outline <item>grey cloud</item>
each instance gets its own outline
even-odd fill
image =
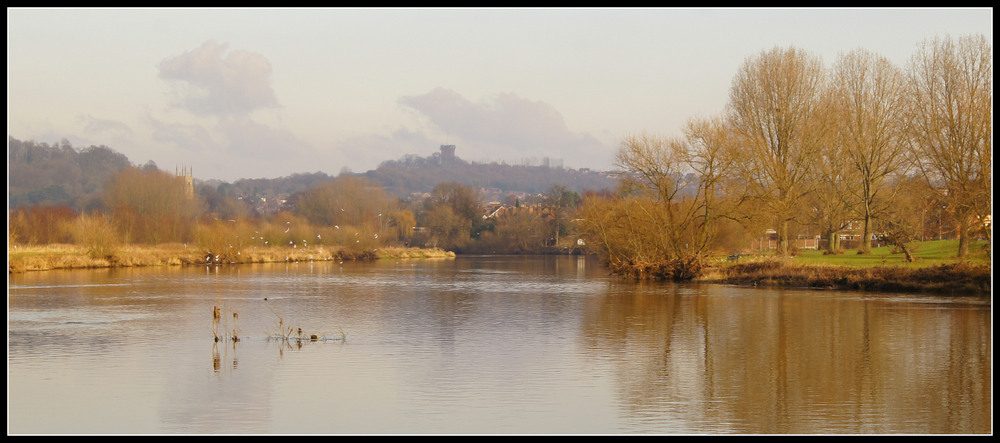
[[[307,155],[308,145],[289,131],[276,129],[244,117],[235,117],[222,120],[218,126],[219,133],[226,138],[227,148],[232,154],[256,158],[273,158],[299,162],[305,167],[310,167],[310,159]]]
[[[191,151],[198,153],[217,150],[213,145],[210,131],[199,125],[190,125],[174,123],[168,123],[153,119],[149,119],[153,129],[152,136],[153,140],[159,142],[175,146],[186,151]]]
[[[309,171],[318,168],[326,170],[340,168],[340,164],[333,165],[318,152],[288,131],[273,128],[243,116],[222,119],[212,126],[172,123],[148,117],[154,140],[165,145],[161,155],[171,155],[182,164],[196,167],[199,174],[206,178],[222,178],[231,180],[241,177],[276,177],[296,172]]]
[[[272,68],[268,59],[260,54],[242,50],[228,50],[228,43],[217,43],[213,41],[207,41],[201,47],[164,60],[158,65],[160,79],[178,82],[177,99],[180,106],[194,113],[204,115],[223,115],[244,114],[260,108],[277,107],[278,103],[271,85]]]
[[[430,156],[439,150],[441,140],[432,140],[422,133],[400,128],[385,134],[369,134],[356,136],[338,143],[332,147],[343,164],[357,171],[373,169],[383,162],[389,160],[396,160],[406,155],[414,154],[422,156]]]
[[[567,127],[561,114],[548,103],[529,100],[512,93],[499,94],[480,102],[473,102],[453,91],[443,88],[438,88],[426,94],[401,98],[400,103],[424,115],[437,127],[467,144],[466,148],[478,147],[478,155],[490,157],[494,160],[517,160],[525,156],[565,158],[569,157],[580,158],[592,162],[604,156],[608,148],[590,134],[572,132]],[[469,159],[477,160],[474,152]]]
[[[172,123],[151,119],[154,140],[197,153],[224,153],[239,158],[266,159],[293,159],[304,164],[309,164],[309,157],[302,157],[309,148],[307,144],[288,131],[275,129],[245,117],[225,118],[211,128],[200,125]]]
[[[134,132],[131,127],[123,122],[117,120],[103,119],[94,117],[90,115],[81,115],[78,119],[84,123],[84,131],[89,134],[117,137],[131,136]]]

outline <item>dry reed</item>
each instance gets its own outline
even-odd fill
[[[339,260],[411,259],[454,258],[453,252],[436,249],[406,248],[373,248],[369,250],[346,250],[336,247],[295,247],[274,246],[264,247],[250,246],[229,251],[224,255],[211,254],[200,248],[183,244],[167,244],[151,246],[126,246],[117,248],[112,256],[94,256],[88,248],[75,245],[59,244],[42,246],[13,246],[8,249],[8,263],[9,273],[61,269],[157,266],[173,266],[215,264],[236,264],[290,262],[305,262]]]

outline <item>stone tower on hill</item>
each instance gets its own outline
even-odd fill
[[[456,145],[440,145],[441,157],[441,164],[449,164],[455,161],[455,153]]]

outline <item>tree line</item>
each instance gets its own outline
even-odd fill
[[[202,246],[220,257],[247,246],[335,245],[357,251],[369,251],[385,245],[433,246],[456,251],[536,252],[553,243],[544,236],[550,230],[526,200],[523,212],[499,218],[483,219],[483,200],[478,188],[466,183],[478,175],[500,187],[505,172],[491,166],[473,165],[456,158],[445,167],[435,159],[410,156],[399,161],[389,161],[367,174],[342,173],[337,178],[318,171],[273,179],[241,179],[231,183],[192,180],[160,169],[151,161],[141,166],[131,164],[127,157],[105,146],[74,147],[66,140],[52,145],[8,137],[8,234],[10,246],[67,243],[84,244],[97,255],[106,255],[120,246],[182,243]],[[542,181],[575,175],[575,170],[554,177],[550,169],[517,167],[517,173],[506,181],[533,189]],[[561,217],[555,235],[567,232],[565,217]],[[547,200],[534,192],[532,206]],[[391,187],[372,177],[379,177],[396,184]],[[548,210],[550,219],[564,210]],[[560,193],[576,194],[557,184]],[[409,199],[426,191],[427,198]],[[575,204],[579,197],[560,199]]]
[[[372,258],[377,249],[389,246],[433,247],[459,252],[521,253],[538,252],[555,247],[555,238],[568,233],[569,213],[581,201],[577,193],[555,184],[550,192],[521,202],[516,196],[508,213],[503,218],[486,215],[479,189],[456,182],[439,183],[424,198],[410,201],[389,193],[379,182],[360,176],[346,174],[336,177],[312,174],[304,178],[312,184],[291,194],[276,212],[255,211],[254,201],[231,191],[229,183],[216,186],[195,183],[188,177],[160,170],[151,164],[141,167],[127,164],[109,177],[84,210],[57,204],[22,205],[8,213],[9,245],[74,244],[85,246],[93,256],[108,257],[124,245],[154,245],[180,242],[203,251],[220,261],[238,261],[237,255],[249,248],[284,247],[323,247],[337,250],[342,258]],[[238,186],[251,187],[253,182],[239,182]]]
[[[99,209],[100,201],[99,196],[109,178],[131,164],[128,158],[106,146],[91,146],[80,149],[74,148],[67,139],[52,145],[30,141],[22,141],[8,136],[8,208],[26,206],[65,206],[75,211]]]
[[[717,116],[690,118],[679,138],[645,134],[624,137],[616,155],[616,166],[629,174],[615,197],[584,202],[582,228],[611,267],[619,273],[681,279],[697,275],[706,255],[731,246],[734,231],[757,237],[770,228],[777,232],[777,255],[793,254],[792,236],[802,227],[819,228],[827,238],[827,252],[838,253],[837,235],[854,222],[862,226],[860,253],[870,252],[872,237],[878,237],[906,251],[907,243],[918,238],[928,216],[948,217],[960,240],[957,256],[965,257],[973,236],[985,235],[991,245],[992,117],[992,45],[983,35],[937,38],[921,43],[905,67],[897,67],[886,58],[863,48],[841,54],[829,69],[817,56],[796,47],[767,49],[746,59],[732,80],[727,108]]]
[[[380,174],[306,174],[286,180],[287,201],[273,212],[258,212],[246,196],[270,185],[255,179],[215,185],[190,182],[151,164],[135,166],[106,147],[42,146],[9,138],[9,158],[32,168],[9,167],[10,181],[35,186],[9,190],[9,198],[32,202],[9,212],[9,244],[79,243],[100,255],[122,244],[190,243],[219,256],[258,246],[336,246],[360,257],[387,245],[423,246],[478,253],[534,253],[577,249],[582,239],[590,251],[598,252],[613,271],[628,275],[684,279],[697,275],[707,256],[744,251],[749,239],[774,229],[778,255],[794,254],[794,235],[821,230],[829,253],[842,253],[838,237],[853,224],[861,224],[861,253],[867,253],[875,236],[905,251],[909,242],[920,237],[930,220],[953,227],[960,240],[958,256],[968,255],[969,239],[982,234],[990,240],[992,145],[992,47],[983,36],[935,39],[922,43],[906,67],[899,67],[863,48],[841,55],[828,70],[815,55],[794,47],[766,50],[747,58],[734,77],[727,108],[717,116],[690,118],[677,138],[641,133],[624,137],[614,155],[620,178],[616,190],[586,191],[551,178],[549,187],[525,200],[510,193],[501,207],[486,208],[477,188],[461,180],[464,174],[482,172],[456,161],[447,171],[436,160],[412,156],[380,166]],[[382,183],[391,170],[412,171],[431,170],[436,180],[424,199],[402,199],[399,193],[407,185]],[[87,176],[78,198],[71,201],[28,195],[41,188],[71,195],[67,178]]]

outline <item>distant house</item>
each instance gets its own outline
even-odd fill
[[[502,204],[498,202],[492,202],[484,206],[482,216],[484,220],[494,218],[499,218],[508,215],[512,215],[524,212],[537,215],[547,221],[555,220],[555,213],[552,208],[538,204],[523,204],[514,206]]]
[[[777,249],[778,239],[778,233],[773,229],[767,229],[762,237],[751,239],[750,249],[753,251],[770,250]],[[797,235],[795,239],[791,239],[794,248],[801,249],[820,249],[821,236],[817,235]]]

